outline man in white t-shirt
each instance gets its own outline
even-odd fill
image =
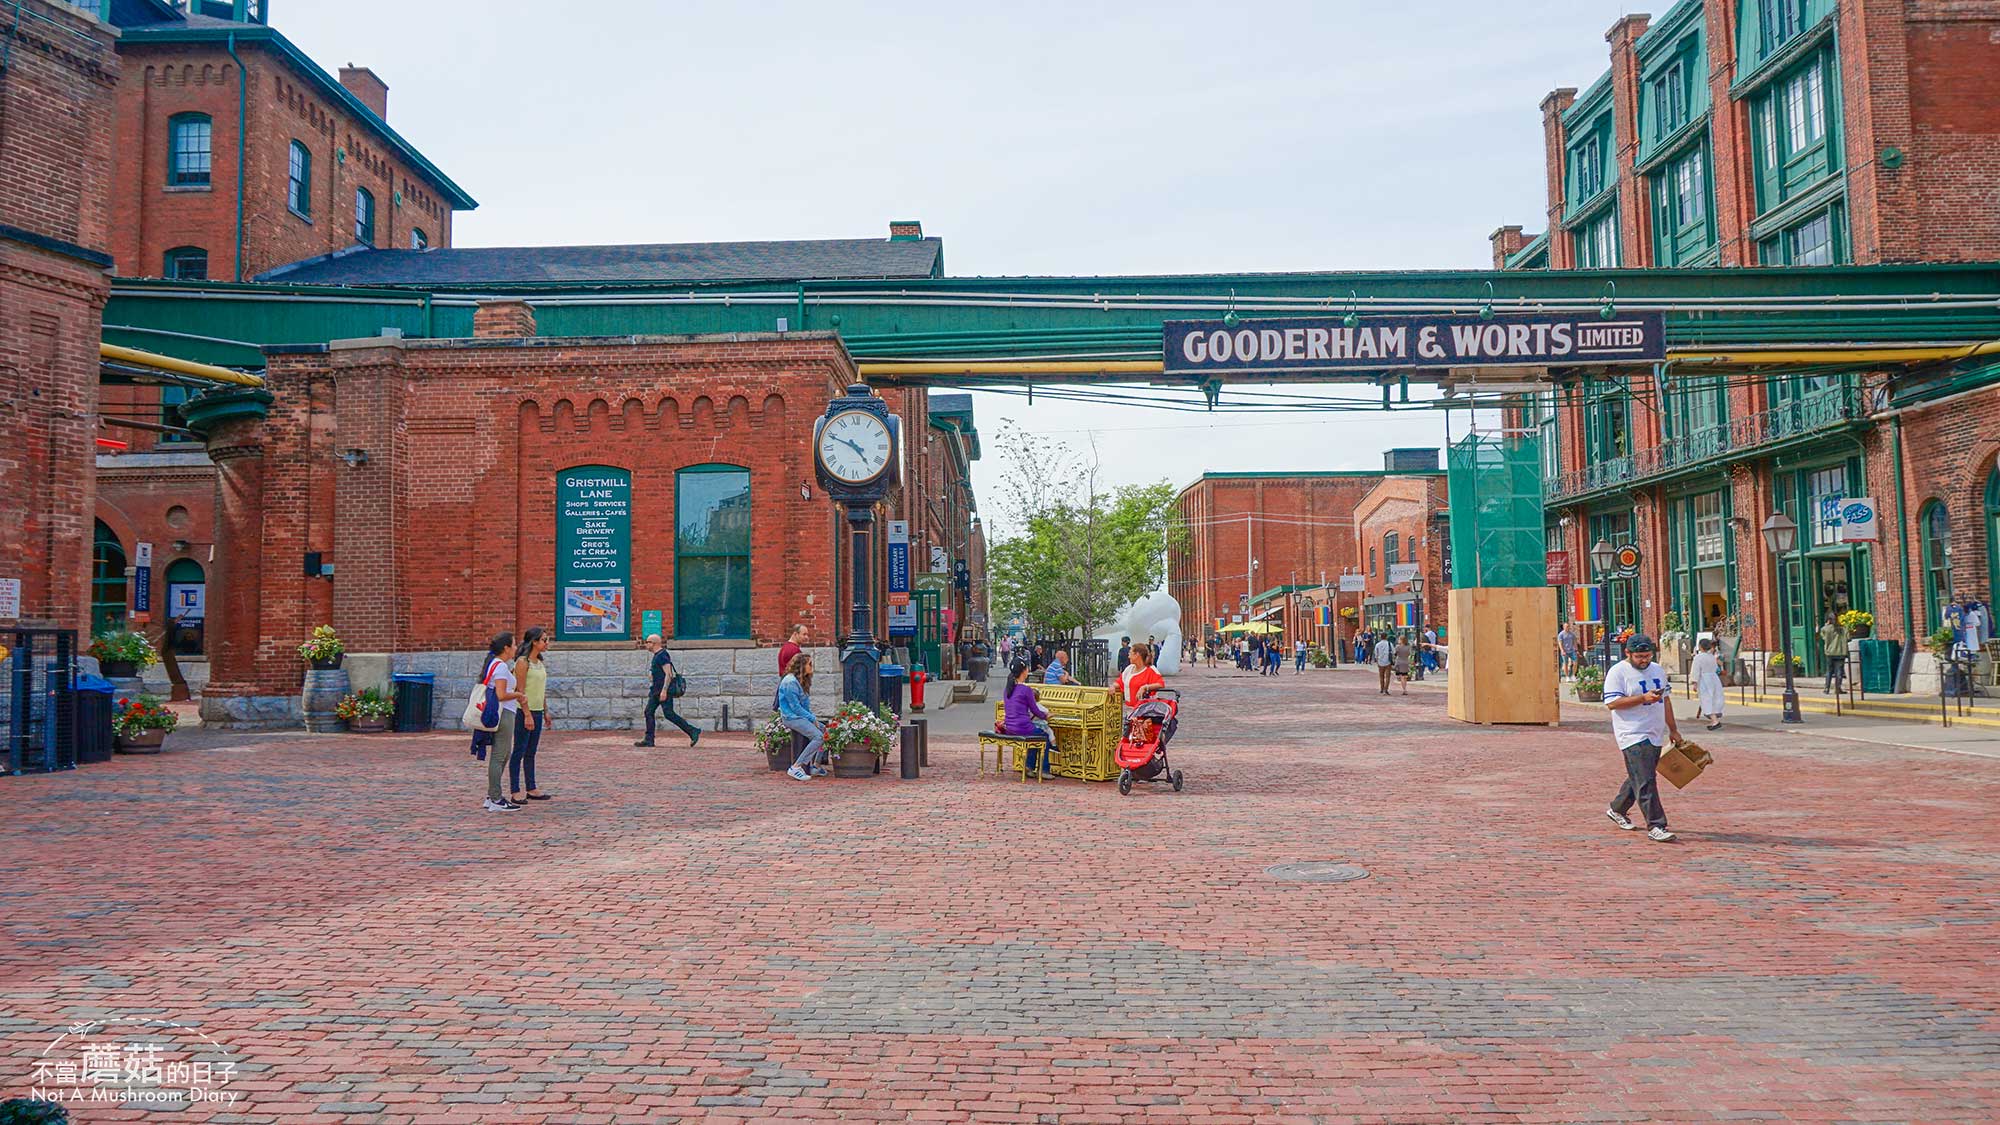
[[[1390,678],[1393,665],[1393,646],[1387,635],[1383,633],[1375,643],[1372,655],[1372,661],[1378,668],[1380,694],[1389,695]]]
[[[1625,760],[1627,776],[1606,814],[1621,829],[1632,830],[1638,827],[1625,815],[1637,802],[1647,822],[1649,839],[1659,843],[1676,839],[1667,828],[1666,814],[1658,796],[1656,774],[1662,749],[1680,738],[1672,708],[1666,701],[1669,689],[1664,669],[1654,663],[1656,646],[1650,637],[1637,633],[1625,643],[1626,658],[1607,671],[1603,686],[1603,702],[1611,714],[1612,732]]]

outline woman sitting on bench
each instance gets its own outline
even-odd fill
[[[1004,698],[1004,715],[999,733],[1016,736],[1040,735],[1044,742],[1039,754],[1031,749],[1028,753],[1026,768],[1030,772],[1040,769],[1044,776],[1052,776],[1052,757],[1055,744],[1053,734],[1048,722],[1049,714],[1038,702],[1033,688],[1027,681],[1031,670],[1028,663],[1016,663],[1010,670],[1010,677]]]

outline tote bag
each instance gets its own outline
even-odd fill
[[[499,723],[499,706],[496,694],[490,685],[490,679],[495,661],[489,661],[486,673],[471,689],[462,720],[465,729],[490,732],[497,730]]]

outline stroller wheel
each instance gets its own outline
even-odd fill
[[[1121,795],[1128,795],[1131,790],[1133,778],[1130,769],[1121,769],[1118,781],[1118,790]]]
[[[1171,775],[1171,781],[1172,787],[1175,792],[1180,792],[1183,788],[1183,776],[1182,772],[1178,770],[1174,770]]]

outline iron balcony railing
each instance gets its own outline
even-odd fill
[[[1561,500],[1707,463],[1723,461],[1740,454],[1853,421],[1857,416],[1855,396],[1849,387],[1839,384],[1716,426],[1702,428],[1631,455],[1607,459],[1547,480],[1545,494],[1550,501]]]

